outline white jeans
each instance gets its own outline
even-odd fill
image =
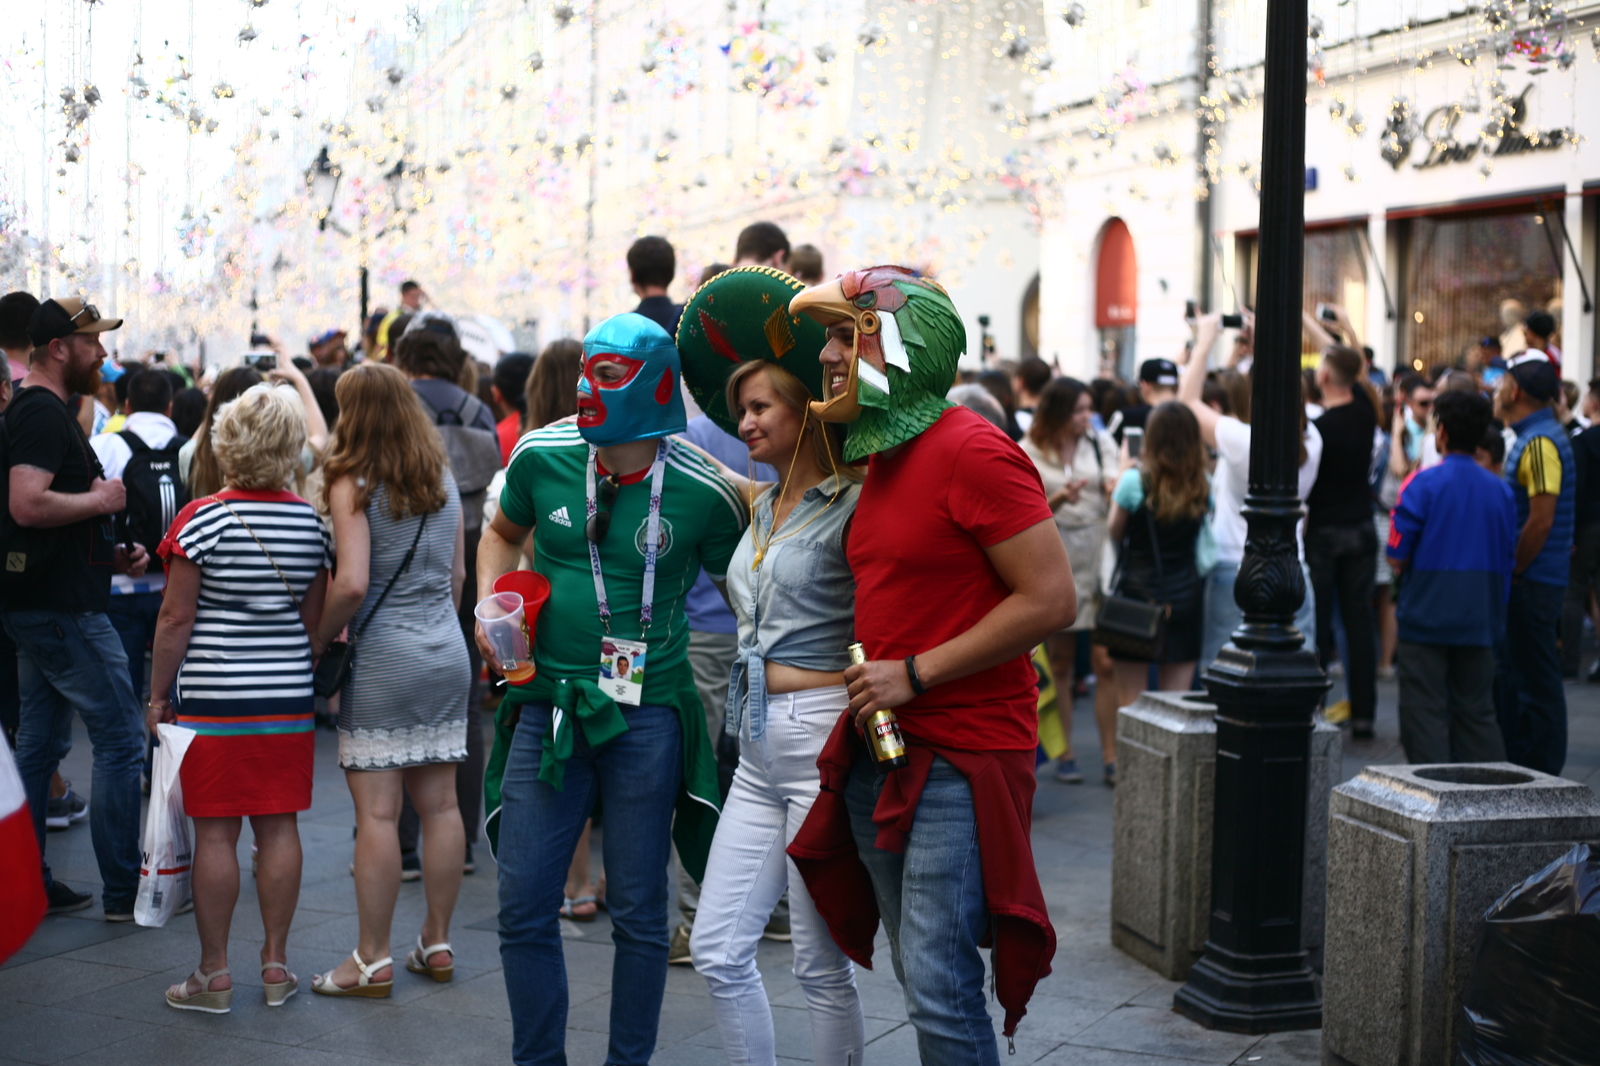
[[[774,1066],[776,1055],[773,1019],[756,961],[756,949],[771,912],[787,887],[789,893],[794,970],[806,997],[812,1026],[814,1059],[819,1066],[858,1066],[864,1057],[864,1019],[850,961],[835,944],[785,850],[799,830],[821,787],[816,762],[826,739],[849,700],[843,685],[769,697],[766,733],[758,742],[742,737],[740,761],[711,848],[691,940],[693,966],[707,981],[721,1038],[731,1066]]]

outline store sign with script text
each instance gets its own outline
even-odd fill
[[[1490,136],[1479,137],[1467,130],[1467,140],[1458,139],[1458,126],[1467,113],[1457,104],[1446,104],[1432,110],[1423,121],[1419,139],[1403,139],[1395,146],[1400,150],[1386,157],[1397,171],[1409,157],[1420,155],[1411,165],[1417,170],[1428,169],[1454,163],[1466,163],[1480,157],[1496,158],[1551,150],[1576,142],[1577,134],[1569,127],[1540,130],[1527,128],[1527,98],[1533,87],[1531,83],[1502,107],[1503,118],[1498,137]],[[1491,116],[1485,128],[1492,128],[1496,120]]]

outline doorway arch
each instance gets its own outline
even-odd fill
[[[1118,217],[1112,217],[1103,224],[1097,237],[1095,284],[1095,324],[1100,340],[1100,375],[1114,374],[1126,381],[1134,380],[1136,366],[1135,337],[1138,310],[1137,295],[1137,258],[1132,236],[1125,222]]]

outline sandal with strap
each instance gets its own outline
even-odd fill
[[[284,962],[270,961],[261,965],[267,1007],[278,1007],[298,992],[298,978],[290,972]],[[267,971],[280,968],[288,976],[286,981],[274,983],[266,981],[265,976]]]
[[[437,982],[442,983],[451,981],[453,977],[453,950],[447,941],[425,947],[419,934],[416,947],[408,954],[405,964],[407,970],[414,973],[425,974]],[[438,953],[447,953],[451,955],[451,965],[434,967],[427,964],[427,959]]]
[[[231,1011],[232,988],[214,991],[210,990],[210,983],[216,978],[229,975],[229,969],[225,967],[209,974],[198,969],[185,981],[170,987],[166,992],[166,1004],[173,1009],[198,1011],[215,1014],[225,1014]],[[200,984],[200,991],[190,994],[187,989],[189,979],[197,980]]]
[[[359,973],[357,985],[342,987],[335,983],[331,972],[314,976],[312,986],[314,992],[322,995],[348,997],[388,998],[391,994],[393,981],[372,981],[373,974],[385,967],[391,967],[393,963],[392,957],[385,957],[370,965],[364,963],[357,948],[351,955],[357,966]]]
[[[598,915],[599,900],[593,895],[586,895],[575,898],[565,898],[559,913],[561,918],[581,923],[587,923],[594,922]],[[585,905],[593,905],[596,909],[587,913],[577,913],[576,908]]]

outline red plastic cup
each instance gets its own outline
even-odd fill
[[[513,592],[522,596],[525,617],[528,622],[531,637],[534,622],[550,594],[551,588],[547,577],[532,571],[516,570],[504,574],[495,581],[492,592]]]
[[[549,580],[536,572],[524,570],[514,570],[503,575],[495,581],[492,591],[496,593],[509,592],[521,595],[523,602],[523,622],[530,648],[534,646],[538,614],[547,601],[551,590]],[[523,681],[514,684],[525,684],[532,680],[531,676]]]

